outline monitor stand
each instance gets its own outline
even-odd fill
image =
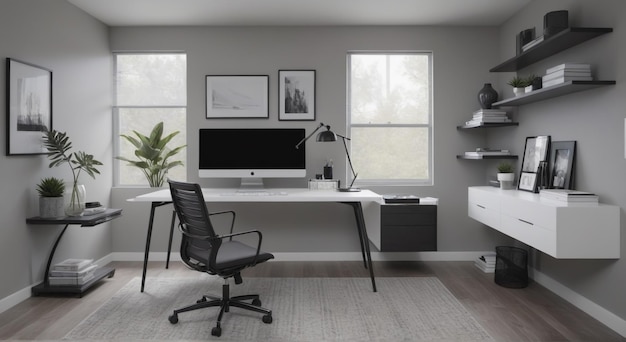
[[[256,178],[242,177],[241,180],[240,186],[237,192],[265,192],[266,190],[264,186],[263,178]]]

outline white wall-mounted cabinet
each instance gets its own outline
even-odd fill
[[[468,216],[555,258],[564,259],[620,259],[620,207],[611,205],[601,204],[563,203],[541,199],[539,194],[515,190],[502,190],[493,186],[468,187]]]

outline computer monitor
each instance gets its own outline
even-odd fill
[[[263,178],[306,178],[306,150],[303,143],[299,148],[295,148],[296,144],[305,138],[305,129],[281,128],[208,128],[199,130],[199,178],[241,178],[241,189],[263,189]]]

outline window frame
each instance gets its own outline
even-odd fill
[[[120,144],[122,140],[120,136],[121,132],[119,112],[120,109],[131,109],[135,108],[140,109],[184,109],[187,114],[187,105],[165,105],[161,106],[149,105],[118,105],[118,85],[117,78],[118,62],[117,55],[154,55],[161,54],[165,55],[174,54],[183,54],[187,56],[186,51],[125,51],[121,52],[113,51],[113,94],[114,96],[112,109],[113,131],[113,187],[136,188],[142,188],[148,186],[144,184],[120,184],[120,166],[123,161],[117,159],[116,156],[120,155],[121,148]],[[189,160],[185,160],[185,166]]]
[[[430,186],[434,185],[434,104],[433,69],[433,52],[425,50],[383,50],[379,51],[348,51],[347,56],[347,75],[346,79],[347,83],[346,127],[351,137],[352,128],[364,127],[373,128],[381,127],[386,128],[392,127],[405,128],[426,128],[428,132],[428,178],[420,179],[372,179],[362,180],[358,178],[354,181],[354,185],[363,187],[370,186]],[[386,124],[378,123],[372,124],[356,123],[352,124],[352,94],[351,90],[352,62],[352,56],[357,55],[374,55],[376,54],[388,56],[391,55],[424,55],[428,56],[428,87],[430,91],[429,97],[428,122],[424,124],[404,124],[394,123]],[[352,180],[352,172],[348,169],[345,173],[349,184]],[[352,140],[349,148],[352,153]]]

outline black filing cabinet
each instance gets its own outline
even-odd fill
[[[381,206],[381,252],[402,252],[433,251],[437,251],[437,205],[401,204],[386,204]]]

